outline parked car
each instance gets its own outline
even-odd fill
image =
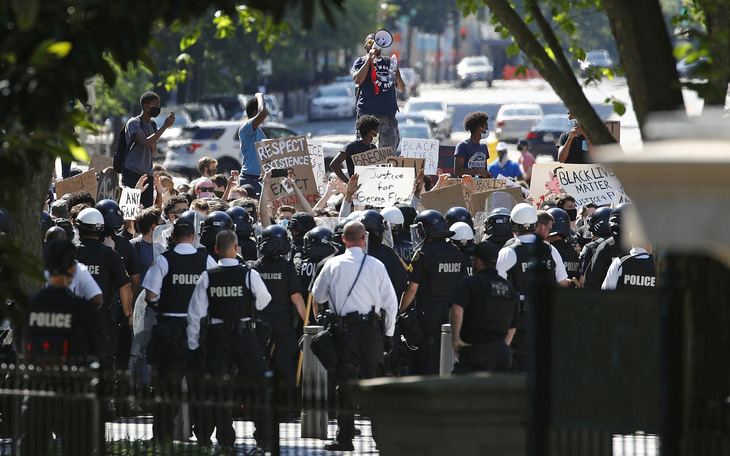
[[[351,83],[335,83],[319,87],[310,101],[308,108],[308,120],[331,118],[353,118],[356,114],[356,106],[355,93]]]
[[[398,99],[403,100],[407,100],[411,97],[415,97],[419,96],[420,90],[420,78],[416,72],[411,68],[400,68],[400,74],[407,89],[403,92],[396,92]]]
[[[496,138],[500,141],[516,141],[525,137],[532,128],[543,116],[542,108],[538,104],[526,103],[502,104],[497,114],[494,121],[496,128],[495,132]]]
[[[585,77],[586,76],[590,68],[594,67],[607,68],[613,68],[614,64],[609,55],[608,51],[604,50],[596,50],[587,52],[585,59],[580,61],[581,76]]]
[[[538,123],[534,125],[526,137],[529,146],[534,156],[543,155],[548,155],[557,160],[557,153],[556,142],[562,133],[570,131],[572,127],[572,123],[566,114],[550,114],[544,116]]]
[[[436,139],[431,129],[428,124],[424,123],[407,122],[405,123],[399,124],[399,130],[400,138],[431,139]]]
[[[178,139],[168,142],[169,149],[165,155],[164,165],[170,173],[185,175],[191,178],[198,175],[197,166],[199,158],[207,156],[217,159],[219,173],[229,173],[234,169],[240,169],[240,143],[238,132],[242,123],[238,121],[219,121],[215,122],[199,122],[183,127]],[[294,136],[298,134],[281,123],[264,122],[260,127],[269,139],[273,139]]]
[[[427,117],[420,113],[416,113],[412,114],[399,111],[396,114],[396,118],[399,123],[399,127],[404,124],[410,123],[411,124],[417,123],[422,124],[426,124],[431,131],[431,135],[434,139],[438,136],[437,131],[437,125]]]
[[[264,94],[264,99],[269,113],[266,119],[271,122],[283,122],[284,117],[283,115],[283,111],[276,96],[272,94]],[[243,119],[247,118],[245,108],[247,101],[255,96],[253,95],[238,95],[241,106],[240,114],[232,118],[235,120]]]
[[[406,104],[403,110],[404,113],[411,115],[419,114],[425,117],[436,126],[436,135],[444,137],[450,137],[452,132],[453,124],[453,114],[454,108],[447,106],[445,102],[435,100],[431,101],[418,99],[411,99]]]
[[[469,57],[464,57],[457,66],[457,74],[459,78],[458,83],[459,87],[463,88],[469,86],[472,82],[479,81],[486,81],[488,86],[491,87],[494,79],[493,74],[493,67],[486,56],[473,56]]]

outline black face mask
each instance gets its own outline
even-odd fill
[[[575,208],[571,209],[565,209],[565,212],[568,214],[570,221],[575,221],[577,217],[577,209]]]
[[[150,107],[150,116],[154,118],[155,117],[159,116],[161,109],[160,107]]]

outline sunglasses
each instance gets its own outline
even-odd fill
[[[212,192],[216,189],[213,187],[198,187],[198,191],[203,192]]]

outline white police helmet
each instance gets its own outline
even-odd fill
[[[404,218],[403,214],[399,208],[393,206],[383,208],[380,212],[383,217],[386,221],[392,225],[397,224],[404,224]]]
[[[76,219],[76,224],[80,232],[89,233],[102,233],[104,230],[104,218],[100,211],[94,208],[86,208],[79,213]]]
[[[467,224],[463,222],[456,222],[450,226],[449,230],[455,233],[450,239],[457,241],[470,241],[474,239],[474,232],[472,228]]]
[[[512,228],[514,232],[519,233],[531,232],[535,230],[538,221],[537,212],[534,207],[526,203],[519,203],[512,210],[510,216]]]

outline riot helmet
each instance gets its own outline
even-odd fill
[[[558,208],[552,208],[547,211],[554,219],[551,232],[548,234],[551,236],[557,235],[561,236],[565,240],[569,240],[571,237],[571,232],[570,221],[569,216],[565,210]]]
[[[457,246],[463,253],[474,246],[474,231],[469,225],[464,222],[457,222],[450,226],[450,230],[454,233],[451,237],[451,242]]]
[[[338,222],[333,232],[332,243],[336,250],[336,254],[342,254],[346,249],[342,235],[344,231],[344,225],[350,220],[346,219],[343,219]]]
[[[607,236],[610,234],[609,221],[612,210],[608,207],[600,207],[587,217],[588,228],[590,232],[597,236]]]
[[[457,222],[462,222],[467,224],[473,229],[474,226],[471,214],[466,208],[457,206],[449,209],[444,216],[445,219],[448,225],[451,226]]]
[[[520,203],[513,208],[510,214],[511,225],[513,233],[529,233],[534,232],[538,221],[537,213],[534,207],[526,203]]]
[[[391,207],[386,207],[381,210],[380,213],[385,220],[391,225],[402,225],[405,219],[403,214],[400,209],[394,206],[389,206]]]
[[[96,203],[95,208],[103,215],[105,226],[105,232],[108,234],[116,233],[124,226],[124,219],[123,214],[118,204],[113,200],[107,198]]]
[[[291,247],[287,231],[284,227],[277,225],[270,225],[263,229],[259,242],[259,252],[264,256],[275,256],[284,255],[289,252]]]
[[[505,208],[496,208],[490,212],[485,221],[485,228],[486,240],[502,245],[513,236],[510,221],[510,211]]]
[[[385,230],[385,220],[382,214],[375,210],[369,209],[361,212],[356,220],[362,223],[371,236],[381,239]]]
[[[333,233],[327,227],[320,226],[311,230],[304,236],[303,249],[303,253],[310,258],[317,260],[320,260],[335,253],[337,249],[332,245],[333,241]]]
[[[65,275],[72,278],[68,271],[75,263],[77,251],[73,243],[69,240],[58,239],[49,243],[45,248],[43,254],[45,269],[52,275]]]
[[[233,223],[229,215],[221,211],[213,211],[206,216],[203,222],[200,242],[208,249],[212,249],[215,245],[215,240],[218,233],[224,230],[233,230]]]
[[[291,218],[288,223],[287,228],[292,234],[293,237],[302,237],[309,231],[317,226],[315,221],[312,215],[306,212],[296,212]],[[295,236],[294,231],[298,234]]]
[[[617,237],[620,235],[621,217],[621,212],[626,210],[632,204],[626,202],[618,205],[612,209],[611,214],[609,220],[609,228],[612,236]]]
[[[443,216],[437,210],[425,210],[416,216],[411,230],[415,229],[414,238],[418,236],[420,243],[430,238],[446,238],[452,236],[454,233],[448,229],[448,226]]]
[[[235,228],[234,230],[240,239],[245,239],[250,238],[253,232],[253,229],[250,214],[242,207],[238,206],[234,206],[229,208],[226,212],[231,218]]]
[[[80,236],[88,235],[95,236],[101,235],[104,231],[105,228],[104,223],[104,219],[101,213],[96,208],[84,208],[78,215],[75,222],[79,231]]]

